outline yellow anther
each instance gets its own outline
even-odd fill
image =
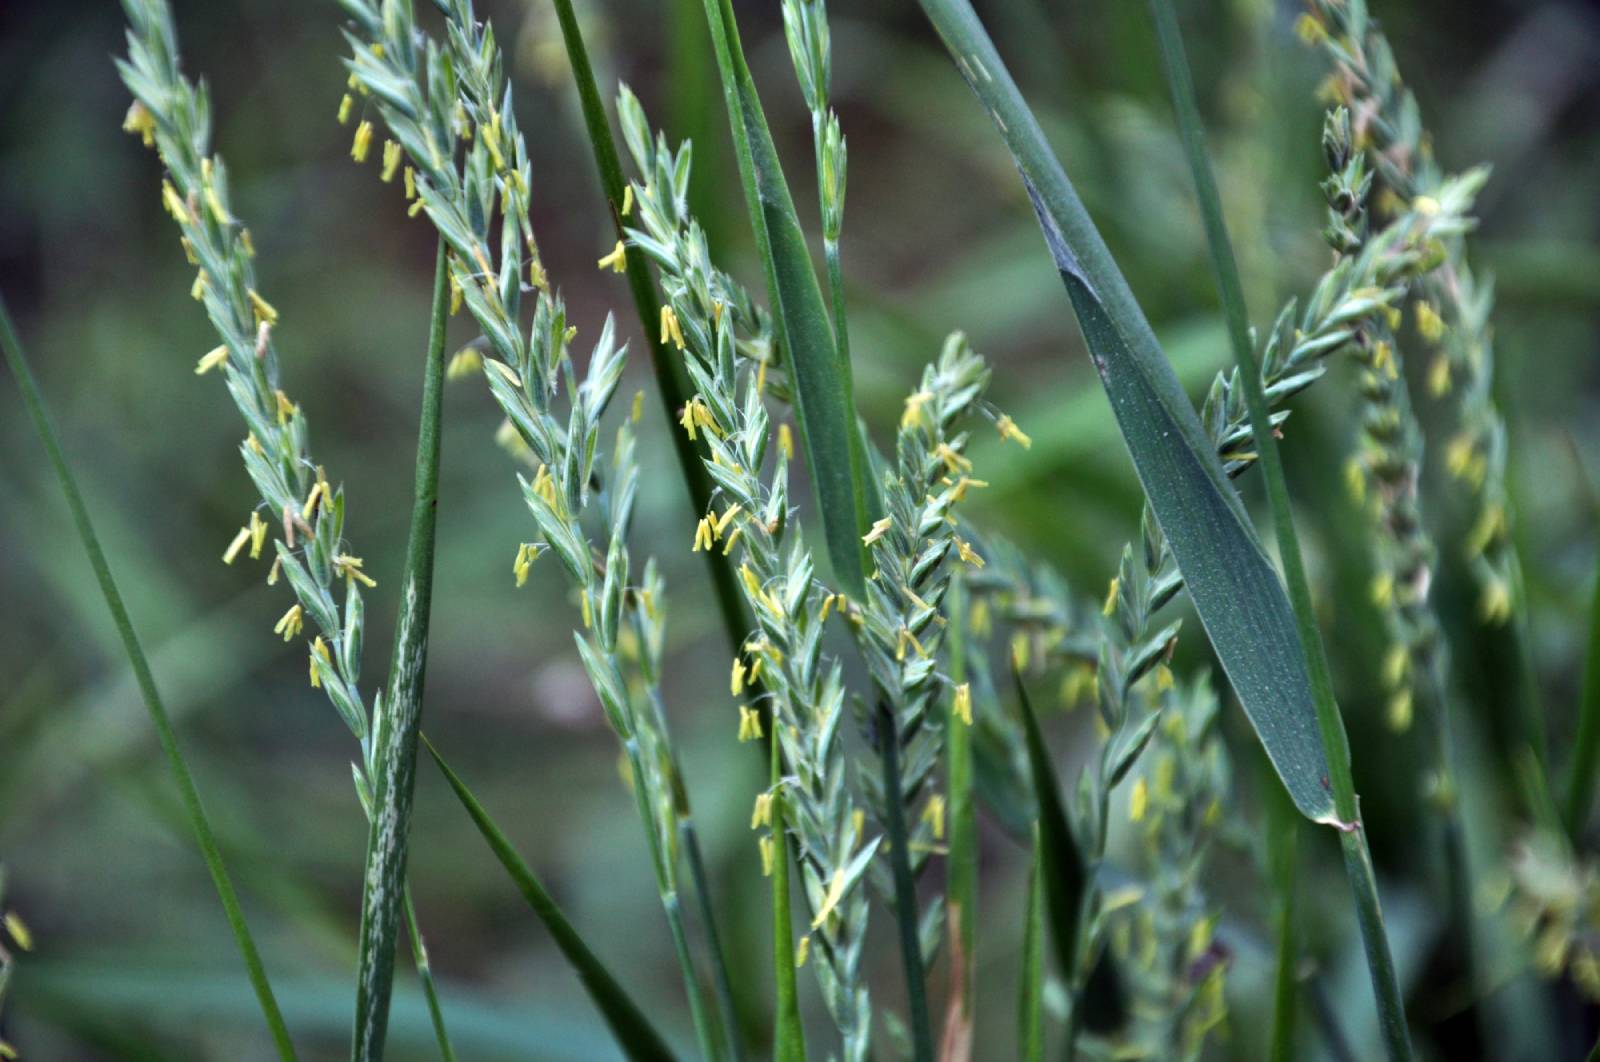
[[[275,556],[273,563],[269,571],[266,581],[268,586],[272,586],[276,585],[281,569],[281,556]]]
[[[1013,439],[1025,449],[1031,448],[1032,442],[1031,438],[1018,427],[1009,415],[1002,414],[996,421],[996,427],[1002,439]]]
[[[380,179],[385,183],[391,183],[399,168],[403,157],[402,151],[399,144],[392,140],[386,140],[383,149],[383,161]]]
[[[934,455],[942,460],[949,472],[953,474],[972,470],[972,462],[947,444],[942,442],[934,449]]]
[[[971,689],[969,683],[961,683],[955,689],[953,705],[953,713],[960,721],[969,726],[973,725]]]
[[[762,792],[756,796],[752,814],[750,828],[756,829],[762,826],[770,826],[772,822],[772,807],[773,797],[770,792]]]
[[[1386,341],[1380,341],[1373,347],[1372,362],[1374,370],[1386,374],[1391,381],[1399,377],[1392,344]]]
[[[816,912],[811,925],[812,930],[820,928],[826,921],[841,901],[845,893],[846,883],[843,870],[838,868],[833,875],[823,900]]]
[[[367,157],[373,135],[373,127],[371,121],[364,120],[358,125],[353,139],[351,151],[351,158],[357,163],[364,163]]]
[[[1387,650],[1382,667],[1382,676],[1385,685],[1391,689],[1399,688],[1405,683],[1410,671],[1410,651],[1404,643],[1396,643]]]
[[[748,741],[761,739],[763,735],[759,711],[743,704],[739,708],[740,716],[738,735],[738,740],[742,743]]]
[[[481,354],[474,347],[465,347],[454,354],[447,366],[445,373],[447,378],[453,380],[460,379],[481,371],[484,363]]]
[[[415,179],[415,172],[412,167],[408,166],[403,168],[404,198],[409,201],[416,198],[417,194]]]
[[[875,522],[867,534],[863,536],[864,544],[871,545],[884,537],[892,529],[892,520],[887,516]]]
[[[1370,596],[1373,603],[1380,608],[1385,608],[1393,603],[1395,587],[1392,573],[1382,572],[1373,579],[1370,590]]]
[[[202,375],[225,364],[228,358],[229,352],[227,345],[219,345],[200,358],[194,371],[196,375]]]
[[[932,834],[935,840],[943,840],[945,828],[946,799],[942,794],[934,793],[929,799],[923,811],[921,818],[930,825]]]
[[[794,450],[792,434],[789,424],[785,422],[780,424],[778,430],[778,441],[779,447],[787,460],[794,460]]]
[[[952,504],[961,502],[969,489],[981,489],[989,486],[987,481],[970,478],[964,475],[959,477],[951,491],[951,500]]]
[[[637,391],[633,397],[630,414],[630,418],[631,422],[636,424],[640,422],[643,414],[644,398],[644,393],[642,389]]]
[[[269,303],[254,289],[247,290],[247,296],[252,308],[256,323],[264,323],[275,327],[279,320],[279,315],[276,309]]]
[[[726,538],[722,552],[724,556],[730,555],[735,544],[741,536],[743,528],[742,527],[735,527],[731,533]]]
[[[14,911],[7,911],[3,920],[6,931],[22,951],[33,951],[33,939],[29,928],[20,916]]]
[[[181,224],[186,224],[192,220],[190,214],[184,201],[169,181],[164,180],[162,186],[162,199],[164,207],[173,218]]]
[[[731,695],[740,696],[743,692],[746,673],[746,668],[743,662],[737,657],[733,660],[730,681]]]
[[[592,629],[593,623],[593,618],[592,607],[589,593],[585,591],[580,593],[579,599],[580,605],[580,613],[584,629],[588,630]]]
[[[250,536],[250,553],[251,559],[259,559],[266,540],[269,526],[260,516],[257,511],[252,510],[249,524]]]
[[[615,273],[623,273],[626,269],[626,250],[623,241],[618,240],[612,251],[599,259],[597,263],[598,267],[602,269],[610,268]]]
[[[521,543],[512,567],[515,578],[515,585],[519,588],[525,585],[532,566],[538,555],[537,547],[530,543]]]
[[[303,609],[297,602],[278,620],[273,629],[274,633],[281,635],[285,643],[289,641],[300,634],[303,627]]]
[[[625,188],[624,197],[620,212],[621,216],[626,217],[630,215],[634,202],[634,194],[632,185],[630,182]]]
[[[660,309],[660,328],[659,343],[665,344],[670,340],[681,352],[685,347],[679,320],[673,308],[669,305],[663,304]]]
[[[1480,604],[1480,614],[1485,622],[1495,626],[1505,623],[1511,616],[1511,599],[1509,585],[1502,579],[1495,577],[1483,589]]]
[[[925,418],[923,407],[934,396],[929,392],[919,390],[906,397],[904,410],[900,424],[902,430],[917,426],[923,423]]]
[[[1449,357],[1443,353],[1439,353],[1434,359],[1429,368],[1427,383],[1430,395],[1436,398],[1444,396],[1450,392],[1452,385],[1452,367]]]
[[[357,581],[370,588],[378,584],[363,571],[363,562],[361,558],[340,553],[333,556],[333,563],[337,574],[343,575],[349,580]]]
[[[959,560],[978,568],[982,568],[986,565],[983,557],[973,550],[969,543],[957,536],[954,540],[957,547]]]
[[[223,562],[228,565],[232,564],[251,538],[251,530],[247,527],[241,527],[230,543],[222,556]]]
[[[1102,609],[1103,615],[1108,617],[1114,614],[1120,585],[1120,577],[1113,577],[1110,581],[1107,594]]]
[[[1437,200],[1427,195],[1417,195],[1412,202],[1412,209],[1418,214],[1425,217],[1435,216],[1440,212],[1441,206]]]
[[[1391,729],[1397,733],[1403,733],[1410,729],[1413,718],[1413,698],[1410,689],[1402,689],[1392,694],[1387,707],[1387,722]]]
[[[1446,329],[1445,322],[1437,310],[1430,302],[1425,300],[1415,303],[1415,315],[1418,331],[1427,341],[1435,343],[1441,339]]]
[[[1317,46],[1327,40],[1328,36],[1327,29],[1321,21],[1309,12],[1305,12],[1298,17],[1294,25],[1295,32],[1302,42],[1310,46]]]
[[[349,94],[345,94],[342,98],[338,109],[337,118],[339,124],[343,125],[347,124],[352,114],[354,103],[353,97]]]
[[[811,938],[809,934],[805,934],[799,939],[795,953],[795,966],[797,969],[804,966],[808,957]]]
[[[762,867],[763,877],[770,877],[773,870],[775,855],[775,844],[773,838],[769,835],[764,835],[759,839],[758,844]]]
[[[715,541],[713,522],[707,517],[702,517],[697,523],[691,552],[698,552],[702,550],[710,551]]]
[[[309,665],[309,675],[310,685],[314,688],[321,688],[322,684],[317,663],[319,657],[331,666],[331,660],[329,656],[327,647],[322,637],[318,635],[314,640],[311,646]]]
[[[148,148],[154,146],[154,136],[156,124],[153,114],[140,101],[134,100],[126,113],[122,127],[124,132],[140,135],[143,145]]]
[[[1130,821],[1137,822],[1143,821],[1148,807],[1149,786],[1145,778],[1141,776],[1136,781],[1130,793],[1129,810]]]

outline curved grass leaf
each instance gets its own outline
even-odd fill
[[[185,818],[194,834],[240,952],[256,999],[280,1059],[293,1060],[296,1056],[293,1043],[245,919],[223,859],[149,665],[48,412],[4,301],[0,298],[0,344],[19,387],[26,408],[63,491],[76,530],[120,638],[180,796]]]
[[[673,1056],[643,1013],[571,925],[557,904],[469,789],[424,734],[420,739],[483,837],[534,912],[543,923],[578,976],[627,1057],[637,1060],[670,1060]]]
[[[430,616],[438,492],[443,361],[449,293],[445,240],[438,244],[419,433],[413,503],[403,587],[387,696],[375,723],[377,776],[366,860],[358,951],[356,1021],[352,1055],[358,1059],[379,1059],[383,1056],[393,975],[394,956],[406,891],[406,863]]]
[[[1191,599],[1235,691],[1276,770],[1301,813],[1320,822],[1340,823],[1334,804],[1305,654],[1286,593],[1219,461],[1138,304],[967,0],[920,0],[966,80],[995,119],[1020,172],[1142,484],[1184,576]]]
[[[1014,668],[1013,676],[1023,719],[1026,750],[1037,803],[1038,858],[1043,889],[1042,901],[1048,920],[1059,967],[1064,976],[1070,977],[1075,966],[1079,921],[1088,885],[1088,876],[1061,800],[1059,782],[1022,677]]]
[[[862,537],[879,507],[867,471],[866,450],[856,418],[851,368],[836,346],[828,312],[768,126],[741,46],[731,0],[703,0],[712,35],[751,224],[762,261],[771,307],[778,321],[795,393],[795,410],[835,579],[849,595],[859,598],[865,595],[865,564]]]
[[[1043,854],[1039,828],[1036,823],[1033,830],[1032,856],[1026,902],[1022,954],[1021,990],[1019,994],[1018,1027],[1019,1058],[1026,1062],[1042,1062],[1044,1055],[1043,988],[1044,974],[1043,949]]]

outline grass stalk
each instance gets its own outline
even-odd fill
[[[909,832],[906,825],[899,757],[900,746],[893,713],[887,705],[880,705],[876,715],[876,739],[882,764],[886,823],[893,880],[896,920],[908,999],[908,1021],[912,1037],[913,1057],[917,1062],[932,1062],[933,1043],[926,989],[924,964],[918,933],[919,922],[914,878],[909,853]]]
[[[642,1012],[574,928],[548,892],[479,801],[424,734],[420,740],[490,848],[571,965],[627,1057],[635,1062],[656,1062],[674,1057]]]
[[[617,240],[625,240],[623,208],[627,189],[620,157],[571,0],[553,0],[581,107],[586,131]],[[682,361],[668,349],[669,337],[659,332],[660,306],[658,292],[644,255],[629,255],[625,263],[627,281],[655,374],[658,394],[669,422],[675,421],[692,393]],[[732,650],[737,653],[751,627],[730,560],[719,551],[706,551],[705,555],[723,624]],[[685,434],[674,431],[669,434],[695,513],[702,514],[709,511],[712,485],[700,454]],[[718,974],[725,981],[725,969]]]
[[[1353,890],[1386,1050],[1392,1060],[1410,1059],[1411,1049],[1401,994],[1382,918],[1374,874],[1353,783],[1347,738],[1333,691],[1328,662],[1316,620],[1289,499],[1285,475],[1250,338],[1246,306],[1206,148],[1192,81],[1171,0],[1150,0],[1163,66],[1172,96],[1182,143],[1191,169],[1221,299],[1270,504],[1284,574],[1298,634],[1306,655],[1313,697],[1328,768],[1328,780],[1338,816],[1345,864]]]
[[[1295,903],[1299,823],[1287,801],[1268,773],[1263,771],[1268,791],[1263,794],[1267,812],[1267,850],[1268,874],[1274,895],[1275,954],[1272,1020],[1268,1056],[1271,1062],[1292,1062],[1294,1056],[1298,993],[1297,975],[1298,949],[1295,920]]]
[[[772,935],[775,993],[774,1059],[778,1062],[804,1062],[806,1057],[803,1025],[799,1010],[789,882],[789,850],[784,819],[784,795],[782,784],[781,742],[772,739],[768,744],[770,759],[772,863],[771,896],[773,918]]]
[[[1022,956],[1022,972],[1018,1019],[1019,1058],[1027,1062],[1042,1062],[1045,1044],[1043,1012],[1044,952],[1044,860],[1041,828],[1036,822],[1032,831],[1032,854],[1025,910]]]
[[[142,647],[107,560],[4,300],[0,297],[0,345],[17,383],[26,409],[61,486],[71,517],[115,626],[153,724],[189,824],[217,892],[278,1055],[287,1061],[296,1058],[293,1044],[210,825]]]
[[[970,689],[964,689],[967,683],[966,652],[967,592],[964,578],[959,575],[952,579],[947,602],[949,621],[947,638],[949,677],[957,692],[948,699],[950,707],[945,720],[949,852],[946,868],[946,915],[950,958],[951,984],[941,1043],[941,1058],[960,1061],[971,1058],[974,1031],[977,981],[975,916],[977,911],[978,867],[976,806],[973,785],[972,722],[957,706],[962,698],[970,702]]]
[[[430,619],[441,439],[440,423],[446,325],[450,300],[446,246],[442,237],[438,243],[418,440],[413,503],[405,571],[386,701],[375,722],[376,773],[372,822],[368,844],[359,940],[354,1059],[381,1059],[386,1032],[400,911],[404,899],[410,823]]]

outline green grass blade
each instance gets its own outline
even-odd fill
[[[951,695],[946,720],[947,776],[947,799],[949,822],[949,851],[946,868],[946,913],[951,983],[942,1035],[941,1053],[943,1058],[960,1059],[972,1057],[977,984],[975,916],[977,911],[978,864],[976,811],[973,780],[972,725],[956,711],[957,696]],[[966,684],[966,586],[959,573],[952,580],[947,597],[948,630],[946,642],[951,682],[959,688]]]
[[[1285,592],[1189,402],[1126,282],[967,0],[920,0],[967,81],[997,123],[1022,177],[1144,488],[1184,576],[1190,596],[1227,675],[1271,760],[1302,813],[1318,822],[1341,822],[1326,780],[1330,774],[1319,731],[1306,657]]]
[[[296,1057],[293,1044],[246,921],[195,784],[182,753],[147,660],[46,407],[4,300],[0,297],[0,341],[30,417],[64,493],[74,525],[117,630],[153,724],[188,821],[217,892],[279,1057],[290,1060]]]
[[[1058,964],[1062,974],[1070,979],[1076,966],[1080,916],[1088,886],[1088,878],[1061,799],[1058,779],[1021,674],[1013,667],[1013,676],[1023,719],[1026,750],[1038,806],[1037,819],[1043,892],[1042,903],[1047,915]]]
[[[555,0],[555,7],[608,211],[617,239],[625,240],[622,210],[627,187],[616,145],[571,0]],[[659,332],[660,303],[644,254],[626,256],[626,276],[656,377],[658,393],[669,421],[675,421],[692,392],[682,360],[669,351]],[[720,551],[708,549],[705,553],[719,607],[730,643],[736,653],[751,629],[730,559]],[[695,445],[684,433],[674,430],[669,433],[696,514],[703,514],[710,509],[711,481]]]
[[[1039,827],[1036,823],[1033,829],[1032,858],[1025,912],[1022,958],[1021,990],[1019,994],[1018,1030],[1019,1058],[1026,1062],[1042,1062],[1044,1055],[1043,990],[1044,971],[1043,948],[1044,919],[1043,906],[1044,881],[1043,876],[1044,856]]]
[[[1391,1059],[1409,1059],[1411,1051],[1402,1000],[1383,923],[1350,768],[1348,746],[1314,609],[1293,519],[1284,471],[1249,333],[1247,311],[1204,139],[1203,128],[1172,0],[1150,0],[1162,62],[1174,104],[1180,135],[1192,174],[1254,438],[1266,486],[1292,608],[1296,648],[1306,664],[1310,690],[1293,690],[1295,696],[1308,693],[1329,769],[1319,780],[1323,792],[1332,796],[1345,850],[1386,1047]],[[1466,885],[1465,858],[1459,854],[1459,835],[1451,833],[1452,890],[1458,892]],[[1456,924],[1470,941],[1470,899],[1455,905],[1466,912]],[[1310,816],[1293,784],[1287,785],[1298,806]]]
[[[780,741],[772,740],[767,743],[770,751],[771,816],[772,857],[771,896],[773,919],[773,950],[775,997],[774,1059],[778,1062],[804,1062],[806,1057],[803,1026],[798,1003],[795,947],[793,939],[789,882],[789,848],[784,819]]]
[[[881,759],[889,852],[893,881],[896,923],[908,998],[908,1022],[912,1036],[913,1058],[918,1062],[932,1062],[933,1044],[925,981],[925,967],[918,931],[918,909],[915,881],[909,857],[909,833],[905,819],[902,777],[899,762],[899,739],[892,710],[884,703],[877,709],[875,739]]]
[[[1270,1062],[1293,1062],[1298,995],[1296,970],[1298,946],[1295,930],[1295,897],[1299,823],[1281,790],[1269,783],[1265,791],[1268,875],[1274,895],[1275,907],[1273,914],[1276,937],[1272,1019],[1269,1053]]]
[[[456,1055],[447,1030],[427,949],[416,914],[411,890],[408,885],[404,899],[404,908],[409,938],[412,945],[414,963],[418,974],[435,1039],[443,1062],[456,1062]]]
[[[751,223],[762,260],[771,308],[778,322],[795,392],[795,411],[830,558],[838,584],[852,597],[864,598],[866,565],[862,537],[875,514],[867,471],[865,447],[856,418],[851,369],[838,350],[825,303],[770,132],[742,50],[731,0],[705,0],[705,13],[710,26]]]
[[[449,301],[446,245],[442,237],[438,243],[419,432],[413,505],[404,578],[387,696],[375,724],[376,767],[372,824],[368,842],[358,954],[356,1014],[352,1057],[362,1060],[382,1058],[386,1032],[396,944],[405,887],[410,821],[430,619],[441,434],[440,427],[444,350]]]
[[[491,849],[540,921],[546,926],[561,952],[573,968],[625,1054],[634,1060],[666,1060],[674,1057],[646,1017],[569,922],[563,912],[460,777],[446,763],[436,748],[424,736],[421,741]]]

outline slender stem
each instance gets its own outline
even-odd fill
[[[602,188],[617,239],[625,239],[622,209],[627,189],[620,158],[571,0],[555,0],[555,6]],[[626,273],[630,291],[651,356],[659,396],[669,421],[675,420],[692,392],[682,363],[658,337],[660,306],[656,287],[643,254],[626,255]],[[730,560],[715,549],[704,551],[718,605],[732,651],[737,654],[751,628]],[[695,513],[709,512],[712,485],[700,454],[684,432],[671,431],[670,436]]]
[[[880,705],[877,712],[876,738],[882,762],[884,799],[889,840],[889,852],[894,882],[895,912],[909,1004],[909,1020],[913,1042],[913,1058],[920,1062],[932,1062],[933,1044],[926,992],[924,966],[918,934],[918,918],[915,885],[908,851],[909,837],[903,807],[898,738],[893,712],[885,705]]]
[[[744,1054],[737,1026],[737,1014],[730,975],[715,916],[715,906],[710,895],[710,883],[696,829],[686,803],[680,810],[679,829],[684,845],[691,877],[694,883],[698,909],[705,928],[706,948],[711,958],[713,987],[730,1058],[737,1060],[744,1058]]]
[[[1294,810],[1268,771],[1262,772],[1269,790],[1264,796],[1267,803],[1267,835],[1269,874],[1275,896],[1276,947],[1272,1021],[1269,1058],[1273,1062],[1290,1062],[1294,1057],[1297,998],[1296,964],[1298,947],[1295,930],[1296,867],[1299,826]]]
[[[1222,215],[1221,205],[1204,142],[1202,126],[1172,0],[1150,0],[1160,50],[1198,200],[1245,399],[1255,446],[1265,481],[1287,589],[1306,656],[1318,722],[1328,766],[1328,780],[1339,819],[1346,869],[1352,886],[1387,1053],[1392,1060],[1409,1060],[1412,1055],[1400,989],[1383,923],[1374,874],[1354,788],[1347,737],[1334,695],[1326,652],[1316,621],[1308,582],[1291,509],[1286,479],[1249,334],[1248,318],[1241,285]]]
[[[4,300],[0,297],[0,341],[30,417],[64,493],[71,517],[126,653],[190,825],[246,967],[247,973],[281,1060],[296,1058],[293,1044],[242,911],[194,781],[182,753],[147,660],[46,407]]]
[[[446,245],[442,238],[438,244],[419,431],[413,504],[405,574],[387,697],[375,724],[376,773],[372,823],[368,842],[359,947],[354,1059],[381,1059],[386,1035],[400,909],[403,898],[430,616],[441,436],[440,428],[444,346],[449,302]]]
[[[786,840],[780,742],[772,739],[769,743],[770,756],[772,867],[771,901],[773,914],[772,939],[776,1004],[774,1062],[805,1062],[803,1026],[799,1012],[796,979],[796,960],[793,938],[789,884],[789,852]]]
[[[411,890],[408,884],[404,898],[405,914],[415,964],[422,986],[432,1025],[443,1062],[455,1062],[456,1056],[446,1028],[426,946],[417,918]]]
[[[941,1049],[943,1058],[971,1058],[977,982],[975,922],[978,883],[977,826],[973,787],[972,722],[957,715],[953,695],[945,723],[947,755],[947,799],[950,819],[949,852],[946,874],[946,911],[949,927],[951,987]],[[949,621],[947,640],[950,679],[958,687],[966,682],[966,585],[959,573],[952,579],[947,597]]]

